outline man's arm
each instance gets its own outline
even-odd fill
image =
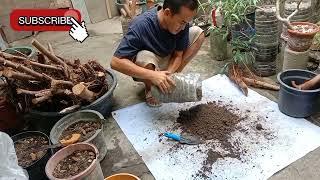
[[[114,56],[112,59],[111,64],[111,68],[120,72],[127,75],[137,78],[149,80],[155,85],[159,87],[160,90],[164,93],[168,93],[172,88],[175,85],[173,80],[168,76],[171,73],[167,71],[155,71],[143,68],[139,66],[138,66],[128,59],[121,59]]]
[[[318,75],[313,78],[309,80],[302,84],[298,85],[297,85],[295,81],[292,81],[292,85],[296,88],[302,90],[310,90],[314,88],[319,84],[320,84],[320,75]]]
[[[183,51],[175,51],[172,56],[170,60],[169,59],[169,64],[167,70],[168,71],[171,73],[175,73],[182,63]]]

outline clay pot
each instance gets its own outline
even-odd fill
[[[118,173],[120,174],[115,174],[104,179],[107,180],[139,180],[141,179],[136,176],[131,174],[125,173]]]
[[[309,32],[305,33],[296,31],[289,29],[288,30],[288,45],[291,50],[300,52],[307,51],[310,47],[312,43],[313,38],[318,31],[319,31],[319,27],[315,24],[307,22],[293,22],[291,23],[294,27],[294,25],[309,25],[309,26],[314,28],[315,29],[311,32]]]
[[[46,165],[45,170],[46,174],[50,180],[63,180],[53,176],[53,172],[58,163],[65,158],[70,155],[74,152],[78,150],[90,150],[96,153],[96,157],[88,168],[81,172],[77,175],[67,178],[65,178],[65,180],[69,180],[88,179],[100,180],[104,179],[102,171],[98,158],[99,153],[97,149],[94,145],[87,143],[76,143],[78,144],[73,144],[63,148],[53,155],[49,160]]]

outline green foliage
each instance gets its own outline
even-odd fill
[[[245,16],[252,11],[260,0],[209,0],[205,3],[201,3],[199,7],[204,13],[208,6],[212,9],[216,7],[221,7],[222,11],[223,19],[223,27],[219,28],[211,26],[209,30],[215,33],[224,33],[224,38],[226,38],[228,34],[230,29],[234,26],[241,23],[246,22],[249,24]],[[232,62],[238,64],[243,64],[245,65],[252,64],[254,60],[254,55],[252,51],[251,46],[253,38],[248,39],[250,40],[237,39],[233,39],[231,44],[232,46],[232,53],[233,55]],[[224,73],[231,62],[225,65],[222,69],[221,73]],[[207,13],[211,20],[211,11]]]
[[[219,6],[221,7],[223,11],[224,21],[224,25],[230,28],[232,26],[236,24],[238,24],[246,20],[246,15],[251,9],[255,7],[260,0],[209,0],[205,3],[201,3],[198,1],[200,3],[199,8],[203,10],[203,12],[205,7],[210,6],[211,8],[212,9]]]
[[[235,62],[237,64],[241,64],[246,65],[255,63],[254,62],[254,55],[252,51],[251,45],[254,38],[252,38],[247,41],[240,39],[235,39],[232,41],[232,45],[233,51],[232,49],[233,58],[233,62]]]

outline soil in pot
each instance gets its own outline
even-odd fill
[[[295,25],[294,24],[293,29],[295,32],[304,33],[310,33],[315,31],[317,29],[313,26],[312,26],[305,24],[297,24],[299,25]]]
[[[71,154],[64,159],[59,162],[55,168],[53,172],[53,175],[54,177],[63,179],[74,176],[82,172],[90,166],[93,162],[96,157],[95,153],[93,151],[87,150],[84,150],[80,151],[76,151]]]
[[[71,138],[72,134],[77,133],[81,134],[81,136],[78,142],[82,142],[94,135],[94,134],[97,130],[102,128],[102,124],[100,122],[88,121],[80,121],[71,125],[64,130],[59,138],[59,140]]]
[[[18,160],[18,164],[24,168],[25,168],[33,164],[33,162],[34,162],[40,159],[46,154],[46,150],[40,150],[42,151],[37,150],[38,148],[43,146],[48,145],[48,141],[43,137],[39,136],[32,136],[15,142],[14,145]]]

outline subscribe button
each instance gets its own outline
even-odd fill
[[[79,11],[75,9],[66,9],[68,10],[62,9],[16,9],[11,12],[10,17],[10,23],[13,30],[20,31],[69,31],[71,27],[72,23],[71,19],[74,18],[76,21],[81,22],[81,15]]]

